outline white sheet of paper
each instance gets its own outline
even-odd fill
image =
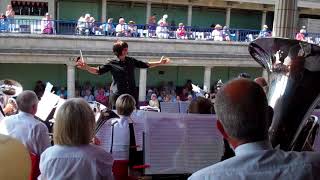
[[[60,98],[60,97],[54,94],[47,91],[45,91],[44,94],[38,104],[38,109],[36,114],[35,115],[42,120],[45,121],[54,107],[55,107],[58,102]]]
[[[50,93],[52,91],[53,85],[49,82],[46,83],[45,91],[44,92]]]

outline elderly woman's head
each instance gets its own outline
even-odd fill
[[[157,96],[154,92],[151,96],[151,99],[155,101],[156,99],[157,101]]]
[[[64,145],[74,146],[79,145],[89,144],[94,135],[95,123],[95,118],[94,114],[92,110],[85,100],[78,98],[74,98],[68,100],[58,109],[57,114],[55,121],[54,128],[54,134],[53,136],[55,144]]]
[[[118,115],[129,116],[130,116],[135,109],[136,103],[135,99],[131,95],[127,94],[122,94],[124,95],[119,96],[117,100],[116,101],[116,108]]]

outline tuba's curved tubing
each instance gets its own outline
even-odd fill
[[[280,38],[262,38],[256,40],[249,44],[249,52],[254,59],[268,71],[269,75],[269,81],[268,100],[269,104],[274,110],[274,114],[271,126],[269,131],[270,135],[270,139],[274,147],[280,144],[280,148],[284,150],[291,150],[295,145],[296,138],[302,129],[302,127],[310,116],[314,109],[320,100],[320,47],[316,45],[305,42],[295,40]]]
[[[6,106],[7,104],[11,104],[13,108],[13,111],[9,113],[5,114],[6,115],[11,115],[17,113],[18,109],[17,104],[14,98],[15,97],[19,95],[23,90],[23,89],[22,85],[18,82],[14,80],[8,79],[3,79],[5,80],[0,80],[0,95],[2,95],[3,101],[4,102],[0,102],[4,105],[2,106]]]

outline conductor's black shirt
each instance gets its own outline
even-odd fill
[[[118,59],[112,59],[106,64],[98,67],[98,72],[100,75],[110,71],[112,75],[112,79],[113,81],[110,88],[112,93],[119,95],[127,93],[136,96],[135,93],[135,87],[136,89],[135,80],[135,68],[148,68],[150,64],[134,59],[136,58],[130,57],[125,57],[125,61],[121,61]]]

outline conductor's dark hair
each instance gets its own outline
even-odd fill
[[[120,41],[116,41],[113,46],[113,53],[118,57],[122,55],[122,53],[123,49],[128,48],[128,44],[126,42],[122,41],[118,40]]]

